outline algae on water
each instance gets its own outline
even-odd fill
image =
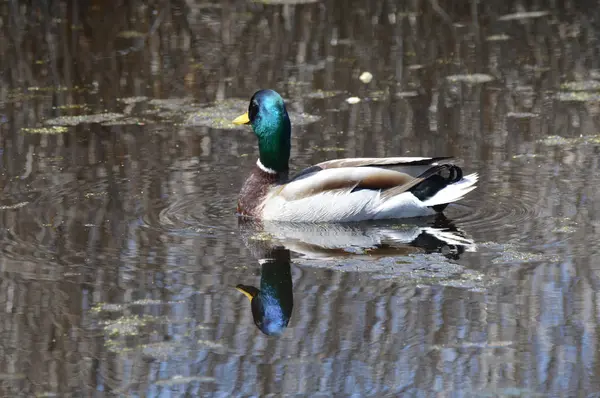
[[[234,130],[232,129],[244,129],[245,126],[234,125],[232,122],[236,117],[248,110],[248,100],[234,99],[227,99],[218,102],[210,106],[194,110],[188,113],[185,118],[184,125],[189,126],[204,126],[213,128]],[[288,112],[292,125],[297,126],[304,125],[315,122],[320,118],[317,116],[301,112],[295,112],[288,107]]]
[[[61,116],[54,118],[48,119],[43,123],[47,125],[60,126],[76,126],[80,124],[89,123],[98,123],[111,122],[124,117],[122,113],[107,112],[105,113],[93,114],[89,115],[67,116]]]
[[[44,135],[60,134],[64,133],[68,131],[68,128],[63,126],[51,126],[49,127],[27,128],[23,128],[22,127],[21,132],[25,133],[34,134],[46,134]]]
[[[600,91],[600,82],[595,80],[586,80],[584,81],[575,81],[563,83],[561,86],[561,89],[567,91]]]
[[[600,144],[600,135],[587,135],[589,136],[569,137],[569,138],[558,136],[549,136],[536,142],[549,146],[563,146],[586,145],[596,145]]]
[[[600,93],[595,92],[583,91],[564,91],[556,94],[556,100],[564,102],[600,102]]]

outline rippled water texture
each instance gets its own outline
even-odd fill
[[[599,396],[600,360],[598,355],[600,218],[596,201],[600,199],[600,68],[598,3],[589,1],[287,1],[0,1],[0,396],[281,396]],[[257,88],[275,88],[286,98],[293,123],[293,169],[331,158],[360,156],[455,156],[466,172],[480,172],[480,187],[438,218],[415,221],[318,226],[240,223],[234,213],[238,192],[257,155],[255,138],[248,128],[230,124]]]

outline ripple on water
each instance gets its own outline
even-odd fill
[[[222,233],[232,232],[234,229],[236,218],[234,211],[235,205],[227,199],[202,200],[202,196],[196,192],[177,197],[171,198],[166,206],[157,210],[148,212],[142,217],[143,221],[145,227],[178,235],[205,236],[212,236]],[[223,225],[227,220],[231,221],[231,226]]]
[[[456,225],[468,232],[476,242],[503,243],[503,247],[491,251],[500,252],[510,251],[508,245],[517,245],[517,256],[507,255],[494,263],[516,263],[540,261],[555,261],[560,256],[565,243],[572,240],[578,227],[577,223],[561,214],[564,209],[563,198],[549,191],[548,184],[556,171],[554,165],[549,163],[547,156],[514,156],[500,168],[487,171],[487,175],[480,187],[461,201],[448,207],[445,214],[454,220]],[[539,252],[544,254],[543,259],[534,255]]]
[[[86,233],[92,228],[103,228],[105,224],[97,225],[99,215],[104,215],[102,202],[108,201],[106,181],[97,181],[82,188],[79,182],[66,175],[56,175],[52,181],[40,180],[28,183],[26,179],[11,181],[7,186],[10,191],[21,192],[13,196],[6,195],[0,203],[0,214],[3,226],[0,235],[4,270],[17,272],[28,277],[39,278],[41,274],[47,279],[53,280],[62,278],[66,275],[60,265],[70,266],[86,264],[86,248],[84,243],[78,246],[76,236],[80,236],[81,232]]]
[[[510,170],[495,170],[493,175],[486,178],[487,183],[480,186],[463,200],[448,207],[445,214],[473,236],[477,240],[499,240],[505,242],[511,240],[518,240],[527,235],[527,225],[536,219],[540,212],[540,199],[535,182],[545,172],[536,167],[535,159],[513,159],[513,162],[523,164],[519,167],[514,167],[515,163],[510,165]]]
[[[488,200],[482,202],[470,204],[469,202],[453,204],[445,213],[454,220],[463,228],[475,236],[482,234],[486,235],[495,233],[504,234],[508,232],[516,239],[518,232],[524,223],[536,217],[538,212],[536,208],[537,196],[529,192],[524,192],[518,197],[493,192]]]

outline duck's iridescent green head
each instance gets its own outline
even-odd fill
[[[260,90],[255,93],[250,101],[248,112],[240,116],[233,121],[234,124],[251,124],[252,127],[258,139],[260,161],[264,167],[277,172],[287,172],[291,146],[291,123],[282,97],[276,92],[272,90]]]

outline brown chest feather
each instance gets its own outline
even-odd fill
[[[276,184],[285,182],[287,178],[287,174],[277,173],[279,174],[270,174],[263,171],[259,168],[255,167],[250,175],[245,182],[241,190],[238,202],[237,209],[238,214],[251,217],[260,217],[260,206],[271,187]]]

